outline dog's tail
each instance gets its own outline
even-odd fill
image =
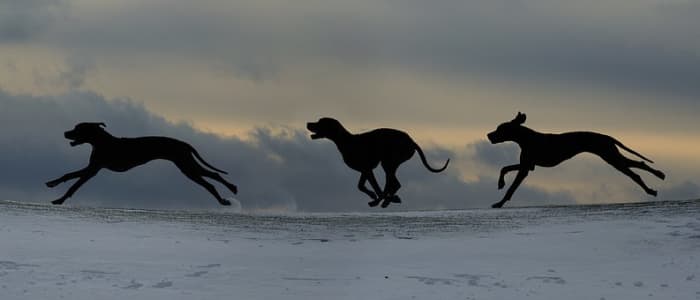
[[[190,147],[191,149],[192,154],[203,164],[211,169],[223,174],[228,174],[227,172],[219,169],[211,165],[204,160],[200,155],[196,149],[193,148],[195,147]]]
[[[625,150],[647,161],[651,163],[655,163],[653,161],[649,159],[637,152],[629,148],[623,144],[619,141],[613,138],[613,141],[614,139],[616,145]]]
[[[416,151],[417,151],[420,157],[423,164],[428,170],[432,172],[437,173],[444,171],[447,167],[450,161],[449,157],[442,168],[436,169],[430,166],[428,163],[424,153],[420,147],[415,143],[414,143]]]

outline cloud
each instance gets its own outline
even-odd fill
[[[304,121],[303,115],[333,115],[368,126],[414,126],[420,130],[451,131],[452,143],[460,137],[459,129],[491,128],[521,109],[533,115],[534,128],[551,131],[574,130],[649,132],[657,136],[667,136],[668,131],[691,133],[699,107],[696,103],[699,94],[700,48],[693,30],[700,18],[673,17],[681,11],[692,15],[695,10],[660,6],[656,0],[639,2],[613,0],[609,3],[547,0],[519,1],[402,1],[382,0],[338,1],[217,1],[153,0],[143,4],[130,1],[102,1],[70,0],[68,17],[58,18],[44,33],[26,41],[29,47],[4,47],[3,56],[17,63],[14,71],[0,72],[3,87],[13,92],[54,93],[72,88],[90,89],[112,97],[133,97],[170,119],[187,120],[224,132],[242,132],[262,118],[283,124]]]
[[[514,143],[506,143],[496,146],[487,141],[479,141],[470,145],[474,150],[474,158],[478,161],[490,166],[504,167],[506,164],[517,163],[520,151],[518,145]]]
[[[700,198],[700,185],[694,182],[686,180],[686,181],[680,183],[665,189],[661,191],[665,198],[673,200],[679,200],[696,199]]]
[[[677,18],[678,5],[662,5],[663,1],[638,3],[618,0],[609,3],[541,0],[527,1],[404,1],[398,6],[390,0],[345,2],[341,1],[297,1],[293,4],[275,3],[201,1],[162,0],[136,5],[124,4],[115,10],[111,5],[76,2],[74,14],[80,16],[60,23],[50,39],[53,46],[110,55],[170,55],[191,60],[206,61],[219,71],[231,69],[230,73],[256,80],[274,78],[281,68],[331,62],[371,69],[386,66],[451,74],[503,78],[514,81],[572,83],[588,86],[641,90],[668,95],[699,96],[700,88],[696,83],[700,75],[699,45],[692,29],[699,23],[691,18]],[[697,15],[697,8],[685,13]]]
[[[82,56],[69,56],[66,60],[67,69],[59,73],[57,80],[59,84],[67,86],[70,89],[76,89],[82,87],[88,75],[88,73],[95,69],[95,63],[91,60]]]
[[[62,4],[63,0],[24,0],[20,1],[8,0],[0,0],[0,45],[4,42],[16,42],[28,40],[45,31],[54,20],[56,11]]]
[[[76,55],[71,55],[65,59],[64,65],[65,66],[57,70],[50,70],[53,72],[43,72],[38,69],[33,70],[34,81],[37,87],[41,87],[62,88],[66,90],[73,90],[82,88],[90,73],[96,69],[95,62],[88,57]]]
[[[4,93],[3,123],[2,137],[7,149],[19,150],[2,161],[20,170],[27,162],[19,153],[36,153],[36,160],[53,167],[33,169],[47,179],[85,164],[88,149],[67,148],[59,133],[88,118],[108,121],[110,130],[121,135],[171,135],[197,144],[229,170],[242,189],[241,199],[248,208],[286,207],[303,210],[356,210],[366,202],[354,188],[358,176],[339,161],[337,151],[328,143],[310,140],[296,128],[257,128],[250,139],[227,138],[195,130],[189,123],[171,123],[161,118],[195,120],[197,125],[233,133],[267,121],[288,124],[331,113],[358,128],[396,126],[407,129],[420,138],[451,142],[483,138],[482,128],[492,129],[521,108],[532,114],[532,128],[544,131],[594,130],[626,138],[634,133],[644,136],[636,144],[659,161],[680,160],[677,167],[659,163],[659,167],[682,178],[695,178],[691,149],[680,152],[684,140],[693,139],[700,92],[700,45],[697,40],[698,4],[692,1],[666,4],[662,1],[631,2],[622,0],[584,2],[548,0],[518,1],[403,1],[398,5],[391,0],[325,1],[217,1],[155,0],[139,3],[128,1],[47,0],[0,1],[0,45],[8,72],[0,75],[0,85],[10,90],[36,94],[78,89],[95,90],[110,96],[126,95],[146,102],[148,109],[127,99],[108,100],[90,92],[36,97]],[[518,147],[512,144],[490,145],[483,141],[456,151],[433,147],[431,159],[455,157],[449,176],[427,174],[413,160],[401,169],[404,199],[420,194],[420,201],[407,201],[401,208],[485,206],[503,195],[493,187],[499,168],[517,160]],[[516,195],[516,203],[568,202],[572,196],[581,202],[627,201],[640,198],[638,187],[595,157],[592,161],[577,159],[555,168],[538,168]],[[79,193],[74,202],[114,205],[193,205],[193,197],[210,206],[208,195],[182,178],[168,163],[156,162],[125,175],[104,172]],[[37,174],[28,172],[5,178],[4,195],[25,199],[49,199],[63,190],[47,190],[37,182],[31,189],[21,185]],[[323,183],[323,190],[299,174]],[[678,193],[693,193],[687,186]]]
[[[83,121],[102,121],[107,123],[107,129],[116,136],[164,135],[184,140],[195,146],[207,161],[230,173],[226,177],[239,186],[241,192],[237,197],[245,209],[253,210],[316,211],[353,211],[368,210],[366,197],[355,189],[359,175],[344,165],[335,146],[329,141],[311,141],[305,131],[294,128],[259,128],[251,133],[250,139],[243,140],[236,137],[224,137],[200,131],[185,123],[173,123],[147,110],[140,104],[128,99],[107,100],[97,94],[89,92],[75,92],[54,96],[38,96],[18,95],[0,91],[0,167],[0,199],[46,203],[61,195],[71,183],[66,183],[54,189],[45,188],[43,182],[86,166],[90,150],[88,145],[72,148],[62,136],[62,132]],[[68,200],[68,204],[119,207],[176,208],[220,208],[215,200],[201,188],[190,182],[169,162],[156,161],[134,169],[125,174],[104,170]],[[463,182],[457,169],[451,167],[443,174],[430,174],[415,157],[398,170],[404,187],[400,192],[405,203],[391,209],[449,209],[473,207],[486,207],[500,197],[495,188],[495,177],[485,177],[473,182]],[[526,186],[519,189],[517,205],[528,205],[552,203],[573,203],[573,198],[565,193],[549,193]],[[429,160],[434,161],[457,156],[453,151],[434,147],[425,149]],[[376,171],[377,177],[383,178],[381,171]],[[223,187],[218,186],[220,192],[227,194]]]

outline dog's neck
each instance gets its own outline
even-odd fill
[[[107,143],[117,138],[105,131],[101,131],[100,133],[95,136],[92,140],[87,143],[91,144],[93,146]]]
[[[346,144],[352,143],[352,137],[355,136],[348,131],[348,130],[341,126],[338,130],[337,134],[332,137],[329,137],[330,140],[334,142],[339,149],[344,148]]]
[[[518,131],[514,134],[512,136],[509,140],[514,142],[518,144],[521,148],[526,147],[533,142],[533,139],[535,139],[539,136],[543,135],[543,134],[527,127],[523,126],[519,126]]]

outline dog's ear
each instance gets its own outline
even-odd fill
[[[517,115],[511,122],[518,125],[524,124],[526,120],[526,114],[524,114],[520,112],[519,111]]]

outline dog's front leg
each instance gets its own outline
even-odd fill
[[[72,179],[84,176],[92,168],[88,167],[87,167],[80,170],[73,172],[68,173],[64,175],[59,178],[49,181],[45,183],[47,187],[52,188],[62,183]]]
[[[515,191],[527,176],[529,172],[530,171],[526,168],[520,168],[513,182],[507,191],[504,197],[501,201],[496,203],[492,205],[492,208],[499,208],[503,206],[505,202],[509,201],[514,193]]]
[[[374,200],[367,204],[372,207],[377,206],[383,199],[385,197],[371,169],[369,172],[363,172],[361,176],[360,182],[363,183],[362,186],[365,189],[360,189],[364,191]],[[374,192],[368,190],[365,186],[363,181],[368,181],[369,181],[374,191]]]
[[[64,201],[72,196],[83,184],[96,175],[99,169],[95,170],[89,170],[84,173],[83,174],[79,179],[79,180],[74,183],[63,196],[58,199],[51,202],[52,204],[57,205],[61,205]]]
[[[378,199],[377,194],[366,187],[367,177],[362,173],[358,183],[358,189],[368,195],[371,199],[376,200]]]
[[[505,181],[504,176],[508,174],[506,173],[520,169],[520,164],[516,164],[514,165],[506,166],[501,169],[499,178],[498,183],[498,190],[502,189],[505,185]]]

